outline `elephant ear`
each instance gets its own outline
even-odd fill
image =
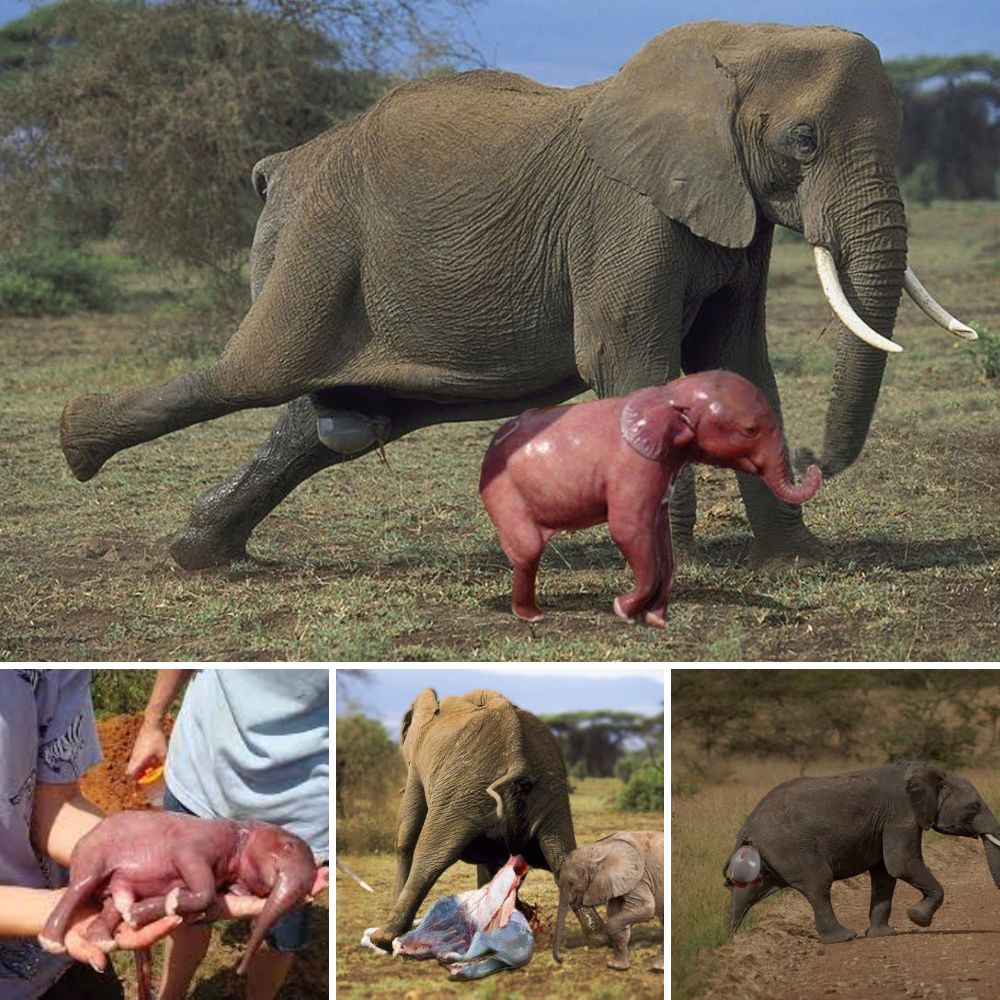
[[[921,829],[929,829],[937,819],[939,794],[945,775],[941,769],[923,762],[910,762],[907,767],[904,775],[905,789]]]
[[[628,841],[612,838],[598,843],[604,846],[596,861],[592,876],[583,897],[583,905],[592,906],[602,904],[612,898],[624,896],[638,884],[645,870],[643,855]]]
[[[431,688],[426,688],[419,694],[405,714],[402,721],[400,735],[400,744],[405,760],[409,763],[412,747],[421,729],[427,720],[439,712],[439,702],[435,690]]]
[[[736,100],[736,80],[713,53],[703,31],[692,25],[661,33],[629,60],[616,76],[597,86],[598,92],[583,115],[581,133],[589,154],[609,175],[649,198],[661,213],[687,226],[692,232],[724,247],[743,248],[752,241],[756,226],[756,207],[744,175],[733,129]]]
[[[640,454],[653,461],[665,461],[673,449],[682,448],[694,440],[694,428],[689,418],[682,408],[674,402],[670,393],[662,387],[651,387],[632,394],[625,401],[620,420],[620,430],[625,441]]]

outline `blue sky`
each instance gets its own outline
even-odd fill
[[[878,45],[884,57],[981,51],[1000,52],[1000,7],[995,0],[764,0],[529,0],[480,0],[468,20],[463,19],[464,33],[492,65],[528,75],[547,83],[571,86],[615,73],[624,61],[654,35],[675,23],[712,18],[743,21],[766,20],[799,24],[828,22],[862,32]],[[0,0],[0,23],[23,15],[30,6],[21,0]]]
[[[538,714],[591,709],[614,709],[654,716],[664,709],[664,671],[662,666],[632,668],[619,665],[597,666],[567,665],[556,667],[539,664],[524,667],[498,666],[479,669],[458,669],[435,667],[370,669],[367,673],[371,683],[349,683],[347,695],[358,702],[363,713],[384,722],[393,739],[397,738],[400,720],[418,693],[426,687],[433,687],[440,697],[463,694],[477,688],[491,688],[499,691],[520,707]],[[338,678],[337,691],[337,714],[344,714],[348,709]]]

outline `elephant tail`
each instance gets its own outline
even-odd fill
[[[488,786],[486,792],[496,803],[496,814],[499,819],[503,819],[505,810],[504,793],[511,785],[519,784],[524,786],[523,791],[525,795],[535,783],[522,759],[511,764],[507,771]]]

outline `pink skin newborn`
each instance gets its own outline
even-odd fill
[[[108,940],[121,919],[138,928],[167,914],[198,914],[210,908],[220,890],[268,898],[264,909],[254,920],[248,945],[237,971],[241,975],[276,920],[310,895],[316,876],[315,858],[305,841],[274,825],[251,821],[239,822],[223,819],[203,819],[175,813],[155,811],[127,811],[108,816],[76,844],[71,857],[69,887],[52,912],[38,940],[47,951],[64,952],[64,939],[73,913],[83,901],[92,898],[103,901],[103,911],[87,933],[95,942]]]
[[[710,371],[683,377],[664,386],[643,389],[624,397],[531,410],[503,425],[494,437],[484,459],[478,490],[514,572],[511,609],[524,620],[536,621],[543,617],[535,598],[535,578],[543,549],[555,531],[582,529],[604,521],[635,575],[635,588],[614,600],[614,612],[621,618],[663,628],[675,575],[667,505],[676,478],[689,461],[729,467],[761,478],[778,498],[797,505],[809,500],[820,486],[820,468],[811,465],[798,488],[790,481],[781,429],[764,395],[745,378],[727,371]]]

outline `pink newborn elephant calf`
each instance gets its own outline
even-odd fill
[[[760,477],[779,499],[798,505],[810,499],[821,485],[819,466],[811,465],[798,488],[790,480],[782,431],[764,395],[746,379],[728,371],[708,371],[617,398],[531,410],[503,425],[494,437],[483,461],[479,493],[514,570],[512,609],[520,618],[533,622],[543,617],[535,598],[535,580],[542,551],[554,532],[584,528],[604,522],[635,574],[635,588],[614,600],[615,614],[630,622],[642,617],[649,626],[665,627],[667,605],[675,577],[667,506],[677,474],[691,461],[724,466]]]
[[[73,913],[88,898],[103,903],[103,911],[87,933],[98,944],[109,943],[120,919],[139,928],[167,914],[198,914],[210,908],[219,890],[268,898],[266,905],[253,922],[249,943],[237,971],[241,975],[276,920],[310,895],[317,874],[312,852],[303,840],[279,827],[262,822],[207,819],[157,811],[126,811],[107,817],[77,843],[72,854],[68,889],[50,915],[39,939],[45,950],[61,953]]]

